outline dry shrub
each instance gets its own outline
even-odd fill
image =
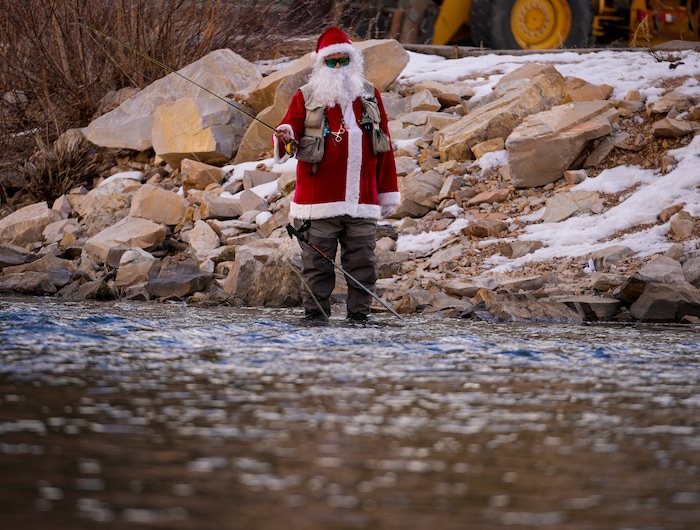
[[[86,139],[78,129],[71,129],[63,134],[50,147],[42,145],[41,139],[36,136],[36,141],[40,145],[40,149],[30,157],[19,169],[19,175],[27,184],[27,191],[36,201],[50,201],[63,194],[67,193],[73,187],[90,183],[91,178],[97,173],[101,166],[100,150]]]
[[[61,176],[70,176],[69,164],[79,164],[78,155],[61,158],[58,170],[49,159],[39,165],[23,163],[35,149],[38,137],[42,145],[50,146],[64,131],[87,125],[95,113],[102,97],[109,92],[129,86],[143,88],[168,73],[164,69],[88,27],[123,42],[176,70],[216,49],[229,48],[251,61],[280,54],[281,45],[301,36],[316,34],[325,21],[314,13],[315,2],[311,0],[286,1],[256,0],[233,1],[217,0],[25,0],[5,3],[0,11],[0,189],[3,175],[10,168],[23,168],[22,173],[29,178],[31,195],[48,199],[58,197],[67,186],[60,182]],[[77,173],[84,174],[90,166],[83,164]]]

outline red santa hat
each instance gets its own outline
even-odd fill
[[[351,41],[343,31],[336,27],[330,27],[323,32],[318,39],[316,47],[316,53],[317,57],[321,58],[340,53],[344,53],[355,57],[355,49],[352,45]]]

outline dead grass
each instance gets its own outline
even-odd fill
[[[40,148],[37,152],[30,156],[18,170],[20,178],[27,183],[27,192],[36,201],[50,201],[61,195],[66,193],[75,186],[91,184],[91,179],[101,168],[103,150],[98,148],[87,141],[77,129],[73,129],[63,134],[59,139],[50,146],[42,145],[39,137],[35,138]]]
[[[143,88],[168,72],[116,42],[86,28],[93,28],[127,44],[174,69],[179,69],[216,49],[229,48],[250,61],[272,57],[280,52],[282,44],[301,36],[317,34],[320,25],[329,21],[310,15],[316,2],[309,0],[286,1],[276,0],[111,0],[100,2],[89,0],[24,0],[20,2],[5,2],[0,12],[0,189],[5,175],[20,173],[27,178],[28,191],[34,196],[57,197],[63,187],[55,179],[45,183],[46,172],[37,168],[37,174],[32,174],[29,158],[41,144],[43,152],[65,131],[87,125],[95,113],[101,100],[108,92],[127,87]],[[70,174],[67,167],[58,174]],[[55,190],[47,194],[47,185]]]

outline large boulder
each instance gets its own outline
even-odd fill
[[[685,275],[681,264],[677,261],[667,256],[657,256],[628,278],[620,290],[619,298],[628,305],[632,305],[641,295],[644,291],[647,285],[656,283],[674,285],[687,289],[692,290],[693,286],[686,281]]]
[[[128,99],[115,109],[91,122],[83,131],[87,139],[93,143],[104,147],[127,148],[141,151],[153,146],[152,135],[155,111],[159,106],[187,98],[216,98],[207,91],[223,96],[235,94],[258,82],[262,77],[257,67],[229,49],[220,49],[212,52],[195,62],[156,81],[134,96]],[[198,83],[202,88],[187,80]]]
[[[232,158],[250,121],[247,115],[221,100],[211,97],[183,99],[159,106],[154,113],[153,119],[152,140],[154,152],[174,168],[178,168],[183,159],[190,158],[209,164],[224,164]]]
[[[485,104],[478,107],[455,123],[444,128],[439,134],[439,149],[441,161],[473,159],[472,148],[482,142],[495,138],[506,138],[528,116],[551,108],[569,101],[566,80],[554,67],[541,68],[541,73],[526,82],[519,79],[514,79],[507,90],[502,88],[504,94]]]
[[[700,317],[700,294],[683,286],[658,283],[650,283],[645,286],[641,296],[629,307],[630,315],[635,319],[645,322],[668,323],[679,322],[685,317]]]
[[[680,322],[685,316],[696,317],[700,316],[700,296],[694,286],[687,282],[682,266],[678,261],[666,256],[658,256],[635,273],[622,285],[618,298],[630,306],[630,315],[635,319],[646,322]]]
[[[288,237],[280,240],[263,240],[243,246],[237,247],[235,258],[224,284],[224,290],[246,305],[283,307],[299,305],[300,300],[300,283],[298,272],[294,269],[299,267],[300,253],[298,245]]]
[[[520,188],[542,186],[558,180],[580,154],[589,141],[609,134],[612,130],[611,122],[617,119],[618,114],[613,103],[606,101],[586,101],[559,105],[548,111],[528,116],[508,137],[505,144],[507,151],[513,186]]]

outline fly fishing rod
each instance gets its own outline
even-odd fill
[[[95,28],[79,23],[79,25],[88,30],[120,45],[170,73],[175,74],[196,86],[207,93],[217,98],[276,133],[280,132],[278,129],[261,120],[251,113],[227,99],[219,95],[177,71],[171,67],[126,43]],[[311,243],[306,236],[289,224],[286,229],[291,237],[295,236],[301,241],[308,245],[332,265],[366,292],[398,318],[403,319],[398,313],[379,297],[316,246]],[[292,156],[296,151],[298,143],[296,140],[285,141],[285,151]]]
[[[307,236],[301,232],[308,230],[307,221],[305,222],[300,230],[295,228],[292,224],[288,224],[286,228],[290,238],[296,236],[298,240],[304,243],[317,253],[324,259],[348,278],[394,315],[401,320],[404,320],[397,312],[375,293],[368,288],[325,253],[317,246],[310,242]]]
[[[245,115],[263,125],[276,133],[280,132],[278,129],[260,119],[240,106],[225,98],[191,79],[164,63],[156,59],[128,44],[97,29],[79,22],[78,24],[87,30],[118,44],[170,73],[174,74],[191,83],[207,93],[219,99]],[[285,152],[291,155],[295,153],[297,144],[296,140],[291,140],[285,143]]]

